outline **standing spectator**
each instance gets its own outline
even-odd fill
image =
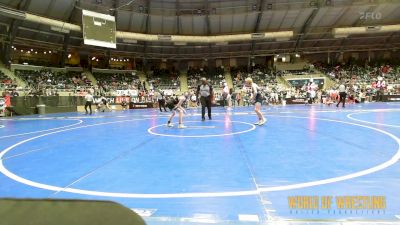
[[[383,101],[383,99],[384,91],[386,87],[386,83],[384,79],[382,78],[384,77],[378,77],[378,82],[376,84],[376,100],[377,102],[382,101]]]
[[[146,90],[146,83],[147,82],[143,81],[143,85],[141,86],[143,86],[143,90]]]
[[[152,103],[154,102],[154,90],[152,89],[150,89],[148,93],[148,101]]]
[[[237,105],[240,106],[241,96],[241,92],[239,91],[236,95],[236,97]]]
[[[223,85],[223,95],[222,93],[223,101],[223,105],[224,107],[226,103],[228,107],[228,108],[226,109],[231,110],[232,104],[231,93],[229,88],[226,82],[224,82]]]
[[[230,91],[232,93],[231,96],[232,106],[235,107],[236,107],[236,97],[237,93],[234,92],[233,88],[231,88]]]
[[[142,103],[143,101],[144,96],[144,92],[142,89],[140,92],[139,90],[138,99],[139,97],[139,102]]]
[[[308,104],[313,104],[315,99],[316,93],[316,86],[313,81],[313,78],[311,78],[307,84],[305,88],[306,88],[307,98],[306,106]]]

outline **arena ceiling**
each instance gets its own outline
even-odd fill
[[[234,34],[280,31],[290,30],[296,32],[291,40],[269,40],[230,43],[222,45],[208,44],[190,44],[178,46],[173,43],[157,42],[145,42],[129,43],[119,40],[118,49],[111,51],[116,53],[159,58],[220,57],[263,55],[298,52],[303,53],[311,52],[376,50],[383,49],[400,49],[400,32],[372,34],[352,35],[346,38],[335,38],[332,34],[332,29],[337,27],[370,26],[400,24],[400,0],[229,0],[225,1],[205,0],[89,0],[0,0],[0,4],[16,9],[43,16],[76,24],[81,24],[81,9],[85,9],[115,15],[117,22],[117,30],[124,31],[153,34],[208,35]],[[70,32],[69,38],[64,34],[53,31],[47,26],[24,21],[17,21],[0,15],[0,30],[4,38],[14,29],[16,43],[27,44],[62,49],[64,42],[68,40],[68,48],[78,47],[92,51],[105,52],[105,49],[83,46],[81,33]]]

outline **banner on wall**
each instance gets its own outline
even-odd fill
[[[107,101],[110,105],[118,105],[122,103],[125,99],[125,102],[129,103],[133,103],[132,100],[133,100],[132,97],[128,96],[109,96],[105,97]],[[101,97],[99,96],[95,96],[94,98],[94,102],[96,103],[100,103],[101,101]],[[139,103],[142,104],[149,104],[147,103]],[[152,103],[149,103],[151,106],[152,107]],[[136,108],[141,108],[140,106]],[[83,105],[83,102],[82,103]]]
[[[138,96],[138,90],[116,90],[116,95],[119,96]]]
[[[142,109],[149,108],[153,108],[153,103],[135,103],[131,102],[130,105],[130,109]]]
[[[117,96],[115,99],[115,103],[118,104],[120,104],[125,101],[126,102],[128,103],[131,102],[131,97],[121,96]]]
[[[307,98],[287,98],[286,100],[286,104],[305,104],[307,102]]]
[[[400,95],[384,95],[383,97],[383,101],[388,102],[396,102],[400,101]]]
[[[109,104],[113,104],[117,103],[114,101],[116,101],[116,97],[105,97],[105,98]],[[100,97],[94,97],[94,103],[99,103],[101,102],[101,98],[103,97],[98,96]]]

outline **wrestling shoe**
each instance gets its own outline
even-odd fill
[[[182,124],[179,124],[178,128],[181,129],[183,129],[187,127]]]
[[[259,121],[258,125],[260,126],[265,124],[267,121],[268,120],[264,118],[263,120]]]
[[[168,128],[169,127],[173,127],[174,125],[171,123],[167,123]]]

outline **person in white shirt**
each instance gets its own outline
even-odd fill
[[[88,114],[88,112],[87,108],[89,107],[90,111],[90,116],[92,113],[92,107],[91,107],[94,100],[93,96],[92,95],[90,89],[87,94],[86,94],[84,98],[85,98],[86,103],[85,104],[85,109],[86,113],[84,114]]]
[[[151,89],[150,90],[148,93],[148,102],[149,100],[152,104],[154,101],[154,91],[155,90]]]
[[[311,78],[308,83],[306,87],[307,95],[307,99],[306,106],[307,104],[311,104],[313,103],[316,96],[316,86],[314,82],[313,83],[313,78]]]
[[[337,104],[336,107],[339,107],[340,102],[342,102],[342,107],[345,108],[346,96],[347,96],[346,87],[344,83],[340,84],[340,85],[338,89],[340,98],[340,99]]]
[[[166,103],[166,99],[165,101],[164,93],[160,90],[159,92],[158,90],[157,99],[160,111],[161,112],[162,112],[162,108],[164,108],[164,111],[167,112],[166,107],[165,109]]]
[[[254,109],[257,115],[259,121],[254,124],[262,126],[261,125],[265,124],[266,120],[261,111],[262,96],[261,95],[260,90],[257,84],[253,83],[253,82],[252,78],[246,78],[245,83],[245,85],[243,89],[247,89],[249,88],[251,89],[250,93],[251,93],[250,97],[250,101],[254,102],[255,106],[255,109]]]
[[[386,87],[386,83],[384,79],[382,78],[384,77],[378,77],[378,82],[376,84],[376,100],[377,102],[382,101],[383,101],[383,99],[384,91]]]
[[[212,85],[209,84],[206,78],[202,77],[204,78],[201,78],[201,85],[198,85],[196,95],[201,104],[202,117],[202,121],[205,121],[205,109],[207,106],[208,113],[208,117],[210,121],[212,119],[211,114],[211,108],[212,104],[214,101],[214,94],[213,90]]]
[[[228,108],[226,109],[231,110],[232,106],[232,100],[229,87],[228,87],[227,83],[223,83],[223,94],[224,106],[225,104],[225,100],[227,101],[228,107]]]

